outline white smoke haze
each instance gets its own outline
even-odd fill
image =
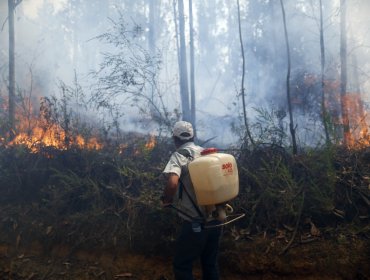
[[[54,15],[58,13],[67,8],[67,6],[68,0],[23,0],[23,4],[22,2],[23,7],[22,9],[26,17],[33,20],[37,20],[39,17],[39,12],[45,4],[51,5],[52,9],[52,15]]]
[[[121,1],[23,0],[16,9],[15,20],[16,48],[16,83],[21,88],[28,89],[32,78],[35,96],[59,95],[59,81],[72,86],[76,74],[86,94],[91,93],[91,87],[96,81],[88,74],[98,70],[105,52],[115,52],[116,48],[103,43],[95,38],[112,28],[112,21],[117,21],[121,12],[128,26],[140,26],[141,30],[136,38],[131,38],[149,51],[149,34],[153,32],[156,47],[162,62],[156,86],[168,111],[180,108],[178,65],[172,0],[155,1],[157,11],[154,21],[156,26],[149,26],[149,1]],[[220,146],[237,142],[238,138],[231,130],[231,124],[242,127],[242,107],[240,95],[242,66],[238,27],[236,1],[220,0],[193,1],[195,52],[195,79],[198,135],[202,140],[217,136],[215,140]],[[254,108],[286,108],[286,92],[285,83],[287,60],[280,1],[240,1],[241,16],[246,65],[245,86],[248,118],[251,123],[259,116]],[[292,62],[292,80],[300,73],[320,74],[319,15],[319,0],[284,0]],[[370,102],[369,91],[370,47],[369,26],[370,0],[348,1],[347,15],[348,45],[348,91],[360,91],[367,108]],[[326,74],[329,79],[340,79],[340,25],[339,0],[323,1],[326,62]],[[319,120],[301,113],[297,110],[295,115],[300,142],[304,144],[318,142],[322,137],[322,127]],[[8,32],[6,22],[0,34],[1,52],[1,96],[7,95]],[[123,126],[126,130],[134,129],[145,132],[156,133],[156,125],[140,128],[137,123],[141,116],[133,106],[121,107],[125,114],[121,119]],[[7,1],[3,0],[0,6],[0,19],[3,24],[7,17]],[[184,1],[187,40],[189,44],[188,1]],[[284,126],[289,120],[285,117]]]

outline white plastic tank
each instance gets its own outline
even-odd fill
[[[202,151],[201,156],[193,160],[189,165],[189,171],[195,192],[197,201],[199,205],[214,205],[226,202],[236,197],[239,191],[239,179],[237,166],[235,158],[231,154],[220,153],[214,148],[210,148]]]

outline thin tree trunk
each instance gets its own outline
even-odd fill
[[[8,99],[9,105],[9,132],[10,130],[9,137],[12,139],[15,133],[15,47],[14,24],[14,20],[15,0],[8,0],[8,7],[9,41],[9,101]]]
[[[195,81],[194,76],[195,72],[194,59],[194,47],[193,16],[192,0],[189,0],[189,22],[190,42],[190,86],[191,106],[191,121],[193,125],[194,131],[195,136],[196,134],[196,111],[195,92]]]
[[[182,106],[183,120],[187,121],[191,121],[191,117],[189,103],[189,93],[188,84],[187,65],[186,50],[185,37],[185,28],[184,9],[184,5],[183,0],[178,0],[179,19],[179,23],[180,49],[180,63],[179,67],[180,81],[180,90],[181,100]]]
[[[294,123],[293,116],[291,100],[290,91],[290,77],[291,67],[290,48],[289,41],[286,22],[285,8],[284,7],[283,0],[280,0],[282,10],[284,29],[287,53],[287,63],[288,61],[287,70],[286,82],[287,98],[288,106],[290,122],[289,124],[292,140],[293,150],[293,154],[297,154],[297,147]]]
[[[180,73],[180,67],[181,63],[180,56],[180,48],[179,37],[180,37],[179,33],[178,22],[177,13],[176,4],[176,0],[173,0],[173,11],[174,15],[175,33],[176,41],[177,55],[179,70]]]
[[[148,44],[149,50],[152,55],[154,55],[156,50],[155,49],[156,23],[155,16],[157,13],[157,7],[155,1],[150,0],[149,3],[149,25],[148,40]]]
[[[156,47],[155,40],[156,24],[155,15],[157,14],[156,3],[157,5],[156,1],[149,0],[149,10],[148,35],[148,47],[150,55],[153,57],[156,55]],[[152,83],[151,86],[151,100],[154,100],[155,88],[155,87]],[[153,72],[155,71],[153,68]]]
[[[243,41],[241,29],[240,9],[240,7],[239,0],[237,0],[238,17],[239,35],[240,44],[241,48],[242,62],[242,75],[241,88],[241,92],[243,108],[244,125],[245,125],[247,135],[252,145],[254,146],[254,141],[251,134],[248,123],[246,110],[245,91],[244,85],[245,75],[245,58]]]
[[[346,25],[346,0],[341,0],[340,5],[340,30],[341,34],[340,41],[340,49],[341,71],[341,82],[340,86],[341,102],[342,115],[343,131],[343,141],[344,145],[348,145],[351,143],[351,139],[349,123],[349,118],[347,108],[347,99],[346,101],[347,95],[346,93],[347,89],[347,48]]]
[[[73,12],[68,16],[72,19],[69,22],[68,30],[69,29],[71,29],[72,35],[71,39],[72,41],[72,65],[75,72],[78,71],[78,56],[79,36],[78,32],[79,22],[78,12]],[[71,10],[76,11],[80,10],[80,0],[76,0],[71,3]]]
[[[320,43],[321,65],[321,95],[322,99],[321,103],[322,111],[322,123],[323,121],[325,135],[326,143],[328,146],[330,143],[330,139],[328,127],[328,116],[326,108],[325,89],[325,49],[324,34],[323,21],[323,17],[322,0],[320,0],[319,5],[320,3]]]

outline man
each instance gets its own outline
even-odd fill
[[[221,227],[210,227],[204,228],[204,224],[211,225],[217,225],[218,221],[214,220],[210,214],[204,208],[196,204],[196,199],[194,190],[187,167],[187,164],[193,159],[199,157],[203,148],[194,144],[194,132],[191,123],[183,121],[178,121],[173,128],[173,139],[177,150],[171,156],[163,172],[167,180],[162,199],[164,207],[171,205],[176,201],[177,203],[176,207],[183,222],[179,236],[176,242],[176,250],[173,263],[173,267],[176,280],[193,280],[192,270],[193,262],[200,257],[203,277],[203,280],[219,280],[219,275],[217,261],[220,237],[222,231]]]

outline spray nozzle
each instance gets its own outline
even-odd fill
[[[220,205],[216,205],[215,217],[220,221],[225,221],[227,217],[227,215],[231,214],[233,211],[233,209],[231,205],[227,204],[218,204]]]

